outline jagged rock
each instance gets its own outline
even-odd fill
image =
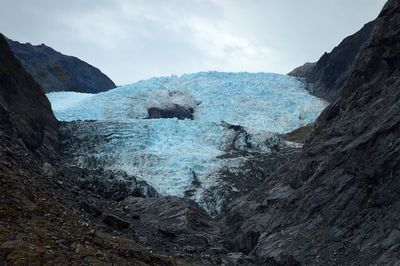
[[[303,65],[296,68],[289,73],[287,74],[289,75],[302,78],[308,77],[310,75],[317,64],[317,62],[312,63],[308,62]]]
[[[112,80],[111,80],[98,69],[75,57],[64,55],[43,44],[35,46],[28,43],[24,44],[8,39],[8,42],[12,51],[21,62],[23,66],[33,77],[45,93],[55,91],[70,91],[92,93],[96,93],[109,90],[116,87]]]
[[[129,175],[124,171],[120,170],[96,169],[87,169],[75,166],[68,166],[64,165],[59,169],[59,173],[70,179],[73,182],[79,185],[81,189],[89,190],[107,199],[112,199],[116,201],[121,201],[130,196],[141,197],[159,197],[158,192],[144,181],[140,180],[133,176]]]
[[[338,98],[345,82],[348,77],[352,66],[360,50],[369,38],[375,25],[375,21],[366,24],[361,30],[345,39],[329,53],[325,53],[316,63],[308,63],[294,70],[288,74],[294,76],[302,78],[307,84],[306,88],[313,94],[328,101],[332,102]]]
[[[43,156],[50,157],[56,156],[57,142],[57,134],[56,132],[58,124],[51,110],[50,104],[48,100],[32,77],[26,72],[19,61],[15,58],[8,45],[3,35],[0,34],[0,130],[11,137],[20,138],[30,151],[39,153]]]
[[[228,238],[232,239],[231,248],[245,252],[251,250],[249,255],[259,259],[287,257],[293,256],[294,260],[305,265],[394,265],[400,261],[400,244],[393,244],[397,236],[396,230],[400,221],[400,205],[398,199],[400,195],[400,140],[400,110],[399,106],[400,92],[400,2],[396,0],[389,0],[375,22],[375,26],[369,39],[361,49],[355,60],[340,97],[327,108],[318,119],[315,129],[305,144],[301,153],[266,180],[260,188],[230,204],[221,220]],[[245,240],[251,242],[251,231],[259,235],[257,242],[244,247],[240,245]]]
[[[129,228],[131,224],[127,221],[123,220],[123,219],[116,216],[112,214],[104,214],[103,219],[104,223],[105,223],[110,226],[113,227],[120,229],[125,229]]]
[[[268,258],[267,258],[261,261],[259,261],[256,263],[260,265],[277,266],[300,266],[301,264],[292,257],[294,256],[282,256],[278,259],[272,257]]]
[[[49,103],[40,88],[12,54],[4,38],[0,35],[0,258],[1,264],[12,265],[24,265],[28,264],[39,265],[47,264],[56,265],[97,264],[140,265],[177,265],[176,260],[169,257],[163,257],[150,253],[133,241],[120,236],[113,236],[97,229],[102,226],[94,225],[95,219],[88,222],[89,215],[78,206],[83,196],[88,202],[96,201],[109,206],[111,200],[97,198],[89,192],[81,190],[65,177],[51,167],[59,162],[57,130],[58,124],[51,111]]]
[[[191,107],[187,107],[176,104],[172,107],[163,109],[162,108],[152,107],[148,109],[148,115],[147,119],[171,118],[176,118],[182,120],[186,119],[190,119],[193,120],[194,118],[193,113],[194,115],[194,109]]]
[[[168,237],[175,238],[176,236],[175,232],[172,231],[164,228],[159,228],[158,231],[162,234]]]
[[[207,213],[194,202],[186,199],[168,196],[160,198],[138,198],[130,197],[124,200],[120,205],[127,206],[132,213],[140,213],[140,221],[136,221],[134,226],[138,235],[146,239],[146,243],[151,244],[155,249],[165,250],[167,247],[170,252],[193,254],[193,252],[199,255],[204,254],[209,254],[210,247],[218,247],[222,248],[220,236],[221,232],[218,226]],[[166,239],[168,242],[168,247],[162,244]],[[185,250],[190,246],[192,250]]]
[[[292,142],[301,143],[305,143],[308,138],[309,138],[313,131],[315,126],[313,125],[306,125],[308,126],[301,127],[290,132],[282,135],[282,138],[285,140]]]
[[[95,217],[97,217],[101,215],[102,213],[102,211],[99,207],[84,200],[83,199],[80,203],[80,206],[83,210],[92,215]]]

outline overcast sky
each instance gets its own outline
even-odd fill
[[[125,84],[154,76],[189,73],[205,70],[267,72],[286,73],[307,61],[316,61],[325,51],[329,51],[345,37],[360,29],[363,25],[376,17],[386,1],[380,0],[137,0],[0,0],[0,32],[15,40],[37,44],[44,43],[65,54],[76,56],[100,69],[119,85]]]

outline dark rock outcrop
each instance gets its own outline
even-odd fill
[[[192,201],[183,199],[176,197],[150,198],[140,198],[130,197],[120,203],[129,213],[139,213],[141,224],[136,222],[135,226],[140,236],[146,238],[145,242],[147,242],[157,249],[157,246],[161,244],[157,239],[153,239],[154,235],[165,239],[169,239],[169,249],[175,245],[177,250],[181,251],[185,248],[189,247],[193,247],[197,253],[206,253],[211,246],[217,246],[222,240],[220,237],[220,229],[217,224],[213,221],[206,211],[202,210],[197,204]]]
[[[83,190],[90,191],[101,196],[106,199],[111,199],[116,201],[120,201],[130,196],[141,197],[160,197],[159,193],[151,186],[146,182],[135,177],[121,170],[115,170],[99,168],[97,169],[88,169],[75,166],[69,166],[65,164],[57,171],[62,175]]]
[[[96,222],[93,217],[99,217],[104,208],[100,203],[106,206],[110,205],[111,200],[103,199],[94,202],[90,193],[81,190],[57,172],[51,164],[57,163],[58,153],[57,128],[58,124],[51,111],[49,102],[37,83],[25,70],[10,50],[5,38],[1,35],[0,40],[0,261],[2,265],[102,265],[106,264],[131,265],[176,265],[176,261],[169,257],[152,254],[133,240],[120,235],[113,235]],[[126,230],[127,224],[116,216],[108,213],[104,215],[106,222],[114,227]]]
[[[302,78],[307,84],[307,89],[313,94],[328,101],[334,101],[339,96],[344,83],[349,76],[349,72],[353,63],[356,59],[357,54],[368,39],[376,22],[372,21],[364,26],[360,31],[346,38],[336,47],[329,53],[325,53],[316,63],[308,63],[294,70],[288,74],[294,76]]]
[[[176,197],[168,197],[159,198],[139,198],[131,197],[119,203],[116,209],[123,208],[127,216],[138,213],[140,214],[140,219],[131,219],[132,223],[131,227],[135,228],[135,235],[143,245],[162,254],[169,254],[182,259],[190,265],[254,265],[253,261],[245,255],[241,253],[231,253],[223,247],[224,241],[220,226],[202,209],[198,206],[195,202]],[[265,265],[278,265],[270,263]]]
[[[131,224],[127,221],[119,217],[112,214],[105,214],[103,218],[104,223],[105,223],[110,226],[119,229],[125,229],[129,228]]]
[[[110,79],[98,69],[75,57],[64,55],[43,44],[35,46],[29,43],[23,44],[12,40],[8,40],[11,50],[21,62],[23,66],[33,77],[41,87],[45,93],[53,91],[70,91],[92,93],[96,93],[109,90],[116,87],[113,81]]]
[[[311,136],[306,142],[303,150],[299,156],[284,166],[276,173],[267,179],[259,189],[233,202],[221,219],[228,236],[231,240],[231,248],[253,256],[261,261],[273,257],[278,259],[292,256],[295,260],[305,265],[396,265],[400,260],[400,235],[398,226],[400,222],[400,205],[398,199],[400,195],[400,65],[400,0],[389,0],[376,21],[370,38],[361,49],[352,67],[339,99],[333,103],[322,113]]]
[[[50,157],[55,155],[57,132],[58,123],[52,112],[50,104],[47,98],[42,92],[40,87],[28,73],[24,69],[21,64],[14,56],[10,49],[4,36],[0,34],[0,130],[5,134],[13,138],[21,139],[29,150],[36,153],[40,153],[46,157]]]
[[[148,109],[148,115],[147,119],[171,118],[176,118],[182,120],[186,119],[190,119],[193,120],[194,118],[193,114],[195,110],[191,107],[187,107],[175,104],[173,107],[169,108],[162,108],[152,107]]]
[[[308,62],[303,65],[296,68],[289,73],[287,74],[289,75],[301,78],[306,78],[311,75],[312,72],[315,67],[316,67],[317,63],[317,62],[312,63]]]
[[[287,141],[298,143],[305,143],[312,133],[314,129],[314,125],[312,124],[311,124],[296,129],[288,133],[281,135],[282,138]]]
[[[225,145],[225,153],[216,158],[221,161],[221,168],[214,170],[218,181],[205,189],[200,199],[196,193],[202,186],[193,170],[193,180],[191,186],[185,192],[185,197],[196,200],[212,217],[216,217],[223,212],[227,205],[235,199],[241,196],[246,195],[263,184],[263,182],[281,166],[293,158],[300,150],[299,145],[292,145],[282,140],[278,135],[272,134],[264,134],[261,142],[252,140],[255,136],[245,130],[247,129],[239,125],[234,125],[222,122],[222,126],[232,131],[233,134]],[[232,167],[232,162],[234,162],[235,167]]]

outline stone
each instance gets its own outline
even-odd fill
[[[108,225],[112,227],[114,227],[118,229],[125,229],[129,228],[131,224],[127,221],[112,214],[104,214],[103,217],[103,222]]]
[[[84,200],[81,200],[80,205],[80,207],[88,213],[96,217],[100,216],[102,214],[102,210],[98,207],[93,204],[90,203]]]

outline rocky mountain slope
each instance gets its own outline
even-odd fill
[[[176,265],[176,261],[168,257],[162,257],[152,254],[132,240],[120,236],[112,235],[112,231],[95,224],[85,210],[85,204],[90,198],[90,194],[82,192],[52,166],[59,160],[58,124],[50,108],[50,104],[38,85],[22,66],[12,53],[5,38],[1,34],[0,39],[0,265],[37,265],[48,264],[55,265],[118,263],[126,265]],[[104,214],[102,220],[112,228],[122,223],[120,219],[110,214]]]
[[[368,39],[375,25],[375,21],[372,21],[364,26],[361,30],[346,38],[336,47],[329,53],[325,53],[316,63],[307,63],[289,73],[290,75],[302,78],[307,83],[308,89],[311,93],[330,102],[336,99],[340,94],[343,85],[349,75],[349,73],[359,51]]]
[[[10,137],[21,140],[28,149],[33,152],[40,151],[42,155],[48,156],[52,154],[53,145],[57,129],[58,122],[53,115],[49,101],[41,91],[40,87],[28,73],[26,73],[19,61],[13,56],[8,45],[4,40],[4,36],[0,35],[1,43],[0,50],[0,115],[0,129]]]
[[[400,0],[389,0],[376,21],[370,37],[357,56],[339,98],[326,109],[319,118],[315,129],[298,158],[291,161],[266,180],[260,189],[232,203],[221,217],[221,222],[231,240],[232,248],[262,260],[272,257],[291,260],[306,265],[397,265],[400,260],[400,232],[398,227],[400,220],[400,205],[398,199],[400,195],[400,89]]]
[[[44,92],[59,91],[72,91],[79,92],[96,93],[109,90],[116,87],[112,80],[110,79],[98,69],[75,57],[64,55],[43,44],[35,46],[28,43],[23,44],[12,40],[8,40],[11,50],[21,62],[24,68],[32,75],[36,82],[40,85]]]
[[[304,149],[294,148],[282,151],[279,145],[273,145],[274,153],[252,153],[237,172],[222,173],[232,181],[228,186],[246,182],[248,191],[239,191],[232,202],[227,201],[222,212],[215,220],[192,200],[172,196],[162,197],[148,184],[135,178],[127,171],[94,167],[106,157],[83,157],[88,163],[82,166],[74,162],[76,148],[108,139],[90,134],[93,127],[101,127],[110,121],[78,121],[59,125],[51,112],[49,104],[38,86],[12,54],[4,38],[0,38],[0,261],[10,264],[93,265],[235,265],[397,265],[400,260],[400,205],[398,199],[400,195],[400,89],[400,0],[389,0],[376,21],[369,38],[356,56],[339,96],[321,115],[314,126],[309,126],[284,135],[285,139],[304,140]],[[235,132],[230,153],[220,157],[245,154],[249,139],[243,126],[226,124],[220,125]],[[104,132],[111,142],[122,140],[127,136]],[[143,108],[140,113],[144,123],[149,123],[147,110]],[[177,120],[173,123],[193,123],[191,119]],[[197,104],[194,114],[194,120],[201,110]]]
[[[223,246],[220,227],[205,211],[192,201],[176,197],[159,197],[156,191],[143,181],[139,181],[122,171],[113,171],[102,169],[93,170],[80,168],[61,161],[64,155],[64,144],[59,139],[59,123],[55,119],[51,111],[49,102],[34,79],[27,73],[8,47],[5,37],[1,36],[0,41],[0,201],[0,264],[11,265],[161,265],[212,265],[221,264],[232,265],[236,259],[235,253],[231,256]]]

